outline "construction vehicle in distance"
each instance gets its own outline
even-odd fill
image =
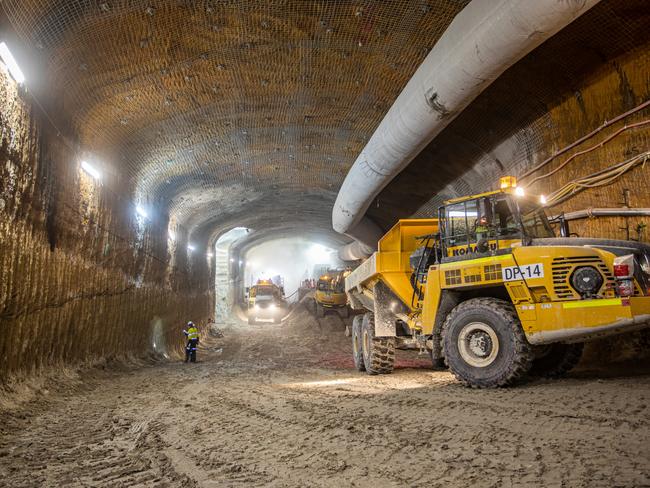
[[[287,304],[284,295],[283,287],[277,285],[271,280],[259,279],[257,283],[246,290],[248,295],[248,323],[252,325],[257,323],[260,319],[265,320],[271,320],[276,324],[281,322],[282,318],[287,312]]]
[[[444,363],[462,383],[479,388],[512,385],[527,374],[551,377],[561,376],[578,363],[585,342],[598,337],[640,329],[650,325],[650,246],[634,241],[569,237],[568,224],[559,218],[560,237],[556,237],[540,203],[526,196],[513,177],[501,178],[499,190],[447,201],[439,210],[437,219],[401,219],[379,242],[377,251],[346,278],[346,290],[352,308],[367,311],[354,319],[352,330],[354,363],[357,369],[372,374],[392,372],[395,348],[416,348],[429,351],[435,366]]]
[[[345,290],[345,279],[350,273],[351,269],[330,269],[324,274],[320,276],[316,284],[316,290],[314,296],[317,317],[324,317],[327,310],[335,311],[343,318],[348,318],[349,314],[348,299]]]

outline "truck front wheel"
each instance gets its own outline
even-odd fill
[[[362,345],[364,365],[367,373],[371,375],[392,373],[393,372],[395,352],[395,339],[391,337],[387,338],[379,338],[375,337],[374,319],[374,313],[367,313],[363,316],[362,327]]]
[[[584,346],[583,343],[568,344],[557,343],[544,346],[537,346],[534,351],[538,353],[533,361],[532,367],[530,371],[530,375],[550,378],[557,378],[563,376],[577,365],[581,358]]]
[[[352,328],[352,332],[351,334],[352,338],[353,356],[354,364],[355,368],[359,371],[365,371],[365,367],[364,362],[362,344],[362,316],[358,315],[354,317]]]
[[[442,344],[445,361],[449,368],[460,381],[473,388],[485,388],[505,386],[515,383],[527,374],[531,367],[534,356],[532,347],[527,341],[515,310],[511,303],[495,298],[476,298],[465,301],[454,308],[448,316],[444,324]]]

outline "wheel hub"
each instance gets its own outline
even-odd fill
[[[492,345],[491,340],[488,334],[482,331],[477,331],[472,333],[469,337],[469,347],[472,352],[477,356],[483,358],[487,357],[492,349]]]
[[[458,350],[463,360],[470,365],[476,367],[485,367],[490,365],[496,359],[499,348],[499,343],[498,338],[494,330],[489,325],[482,322],[473,322],[464,326],[459,335],[458,340]]]

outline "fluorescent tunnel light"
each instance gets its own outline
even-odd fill
[[[83,161],[81,163],[81,167],[85,172],[91,176],[96,179],[100,179],[101,175],[99,171],[88,163],[89,162]]]
[[[5,42],[0,42],[0,57],[6,66],[10,74],[15,81],[19,84],[24,84],[25,78],[23,73],[9,49]]]

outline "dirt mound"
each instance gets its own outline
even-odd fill
[[[211,351],[222,350],[223,359],[232,362],[252,361],[260,365],[278,367],[289,366],[298,362],[303,364],[316,365],[324,364],[345,367],[351,367],[351,351],[350,340],[345,335],[345,327],[352,319],[342,319],[336,314],[329,314],[322,318],[315,317],[310,301],[310,297],[304,297],[299,303],[295,304],[280,324],[266,323],[250,325],[240,320],[236,323],[229,323],[222,329],[223,337],[212,337],[210,342],[203,345]]]

